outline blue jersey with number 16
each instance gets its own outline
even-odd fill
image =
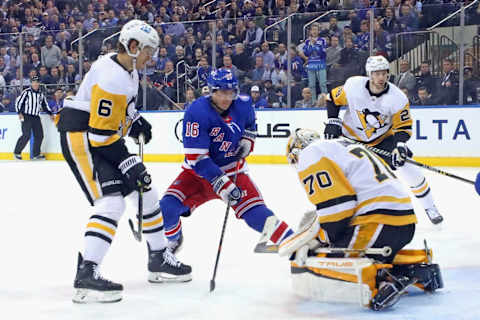
[[[185,112],[183,123],[183,141],[185,156],[185,162],[183,166],[186,169],[193,169],[195,173],[211,182],[213,180],[225,172],[228,173],[232,172],[235,167],[238,160],[236,156],[236,151],[240,140],[246,130],[256,132],[256,123],[255,114],[250,97],[239,95],[225,113],[219,114],[213,106],[209,96],[199,98],[192,103]]]

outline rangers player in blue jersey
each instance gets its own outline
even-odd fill
[[[180,216],[189,216],[195,208],[212,199],[220,199],[232,205],[238,219],[243,219],[253,229],[259,232],[263,231],[267,218],[275,223],[268,236],[273,243],[278,244],[293,232],[286,223],[274,217],[273,212],[267,208],[257,187],[248,174],[245,159],[253,150],[256,134],[256,120],[251,98],[247,96],[238,95],[238,81],[230,70],[220,69],[211,72],[208,82],[211,95],[198,98],[186,110],[183,123],[183,140],[185,155],[182,171],[167,190],[160,203],[164,219],[165,233],[170,242],[170,246],[173,252],[178,250],[183,240]]]

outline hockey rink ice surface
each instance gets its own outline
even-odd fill
[[[193,282],[178,284],[151,284],[147,282],[147,244],[135,241],[126,221],[136,215],[130,203],[119,225],[116,237],[102,267],[102,274],[108,279],[122,283],[124,287],[124,298],[120,303],[81,305],[71,303],[78,250],[82,248],[84,228],[92,211],[66,163],[58,161],[28,162],[1,161],[0,166],[0,196],[2,200],[0,243],[0,319],[144,319],[240,319],[244,320],[281,319],[480,319],[480,211],[480,196],[476,194],[473,186],[429,171],[425,171],[439,208],[445,219],[441,227],[433,226],[415,202],[419,222],[415,238],[408,248],[423,248],[423,238],[427,239],[434,252],[434,261],[441,265],[445,288],[432,295],[420,294],[413,290],[391,309],[381,312],[374,312],[354,304],[327,304],[303,299],[292,294],[288,261],[273,254],[254,254],[253,249],[260,235],[230,214],[216,279],[216,290],[210,294],[209,289],[226,205],[219,200],[212,201],[196,210],[191,217],[183,219],[184,248],[178,255],[181,261],[193,266]],[[304,211],[312,209],[297,179],[294,169],[286,165],[250,165],[250,172],[262,192],[268,206],[295,229]],[[180,163],[147,163],[155,185],[162,194],[180,171]],[[441,168],[473,180],[480,168]]]

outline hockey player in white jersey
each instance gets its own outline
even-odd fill
[[[287,147],[288,162],[295,165],[299,179],[311,203],[316,206],[316,210],[305,214],[296,233],[284,240],[279,247],[279,255],[293,258],[291,269],[295,291],[300,295],[326,302],[357,302],[374,310],[380,310],[393,305],[407,288],[414,285],[426,291],[432,292],[443,286],[438,264],[431,264],[431,250],[402,250],[414,237],[416,217],[407,191],[382,159],[363,146],[344,139],[324,140],[314,131],[300,128],[290,137]]]
[[[159,206],[158,192],[151,183],[151,178],[140,158],[128,151],[123,137],[128,135],[135,140],[142,134],[147,144],[152,138],[152,127],[134,108],[139,85],[138,72],[152,57],[159,44],[159,38],[156,30],[141,20],[132,20],[122,27],[119,38],[118,53],[107,54],[96,61],[84,78],[74,99],[65,101],[58,124],[61,140],[62,153],[88,200],[93,207],[93,214],[88,221],[84,238],[85,247],[83,253],[79,255],[77,272],[74,284],[76,291],[72,301],[80,303],[119,301],[122,297],[123,286],[100,277],[98,269],[114,238],[118,223],[125,210],[125,197],[134,191],[135,199],[134,205],[138,204],[138,189],[143,188],[143,233],[146,239],[149,253],[148,260],[149,282],[178,282],[191,280],[191,267],[183,264],[178,261],[168,247],[163,228],[163,219]]]
[[[368,77],[356,76],[347,79],[344,85],[333,89],[326,97],[327,103],[328,120],[324,133],[326,139],[336,138],[342,135],[373,147],[387,151],[392,156],[382,156],[392,168],[397,170],[410,186],[413,193],[421,203],[432,223],[437,224],[444,220],[435,205],[429,184],[419,168],[404,161],[413,155],[406,143],[410,139],[412,132],[412,121],[408,99],[398,87],[388,82],[389,68],[389,62],[382,56],[370,56],[365,64]],[[348,106],[342,121],[339,117],[340,106]]]

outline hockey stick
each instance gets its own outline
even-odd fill
[[[143,221],[143,194],[144,190],[143,187],[140,187],[138,193],[138,207],[137,222],[138,222],[137,226],[137,230],[135,230],[134,225],[132,219],[129,219],[129,224],[133,234],[136,240],[140,242],[142,241]],[[143,159],[144,135],[140,134],[138,138],[139,148],[139,156],[143,164]]]
[[[437,168],[433,167],[423,163],[421,163],[409,158],[405,160],[408,164],[409,163],[440,174],[474,185],[475,181],[470,180],[456,175],[451,173],[446,172]],[[349,141],[358,144],[365,146],[367,149],[372,151],[380,155],[391,157],[391,152],[377,148],[369,146],[359,141],[354,140],[346,137],[342,137]]]
[[[228,201],[223,224],[217,253],[215,262],[213,275],[211,280],[210,281],[210,292],[212,292],[215,288],[215,279],[220,255],[223,241],[225,231],[228,217],[231,205],[230,201]],[[234,184],[235,184],[237,179],[239,168],[240,168],[241,160],[238,160],[235,170],[234,180]]]
[[[319,248],[312,250],[316,253],[324,253],[328,254],[333,253],[333,254],[338,253],[351,253],[366,254],[387,256],[391,255],[392,251],[391,247],[387,246],[381,248],[372,248],[358,249],[326,247],[324,248]],[[267,245],[262,247],[255,250],[256,253],[278,253],[278,245]]]

